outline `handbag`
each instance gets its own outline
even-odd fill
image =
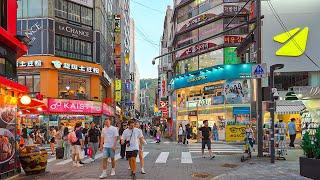
[[[132,132],[129,140],[126,140],[126,146],[129,147],[130,147],[130,142],[133,134],[133,130],[132,128]]]

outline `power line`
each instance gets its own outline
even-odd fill
[[[271,0],[268,0],[267,2],[273,14],[278,22],[282,28],[282,29],[288,33],[289,33],[290,38],[292,36],[289,31],[285,24],[284,23],[281,19],[281,18],[274,7],[271,2]],[[293,41],[295,46],[311,61],[316,67],[320,69],[320,66],[305,52],[303,52],[303,51],[299,44],[298,44],[294,38],[292,38],[292,42]]]
[[[164,13],[157,9],[152,8],[141,3],[133,0],[130,0],[134,3],[137,4],[146,8],[155,12],[162,14],[164,14]]]

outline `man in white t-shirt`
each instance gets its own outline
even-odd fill
[[[110,175],[113,176],[115,175],[115,153],[117,141],[118,136],[119,136],[117,128],[111,125],[111,123],[110,119],[106,119],[105,123],[105,127],[102,129],[100,141],[100,151],[104,150],[103,151],[103,171],[101,175],[100,174],[100,179],[106,178],[107,176],[107,174],[106,169],[107,171],[108,158],[111,158],[112,169]]]
[[[134,121],[130,120],[128,124],[129,126],[129,128],[125,130],[124,131],[122,135],[121,140],[122,144],[124,144],[125,143],[127,147],[126,154],[127,157],[129,161],[129,165],[132,172],[131,175],[134,179],[135,178],[136,172],[136,158],[139,151],[139,147],[144,141],[142,131],[141,131],[137,128],[134,127]]]

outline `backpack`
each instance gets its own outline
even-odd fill
[[[78,139],[76,135],[76,132],[74,131],[68,134],[68,139],[70,143],[75,143],[79,140]]]

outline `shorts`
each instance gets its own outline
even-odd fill
[[[202,140],[202,149],[205,149],[206,144],[207,146],[210,151],[211,149],[211,141],[209,140]]]
[[[72,154],[80,154],[81,152],[81,146],[79,145],[72,145],[71,148]]]
[[[115,150],[114,152],[112,148],[110,148],[104,147],[103,154],[103,158],[114,158],[115,156]]]
[[[50,143],[55,143],[55,138],[53,136],[50,141]]]
[[[135,151],[126,151],[126,158],[128,158],[137,157],[138,153],[138,150],[133,150]]]

